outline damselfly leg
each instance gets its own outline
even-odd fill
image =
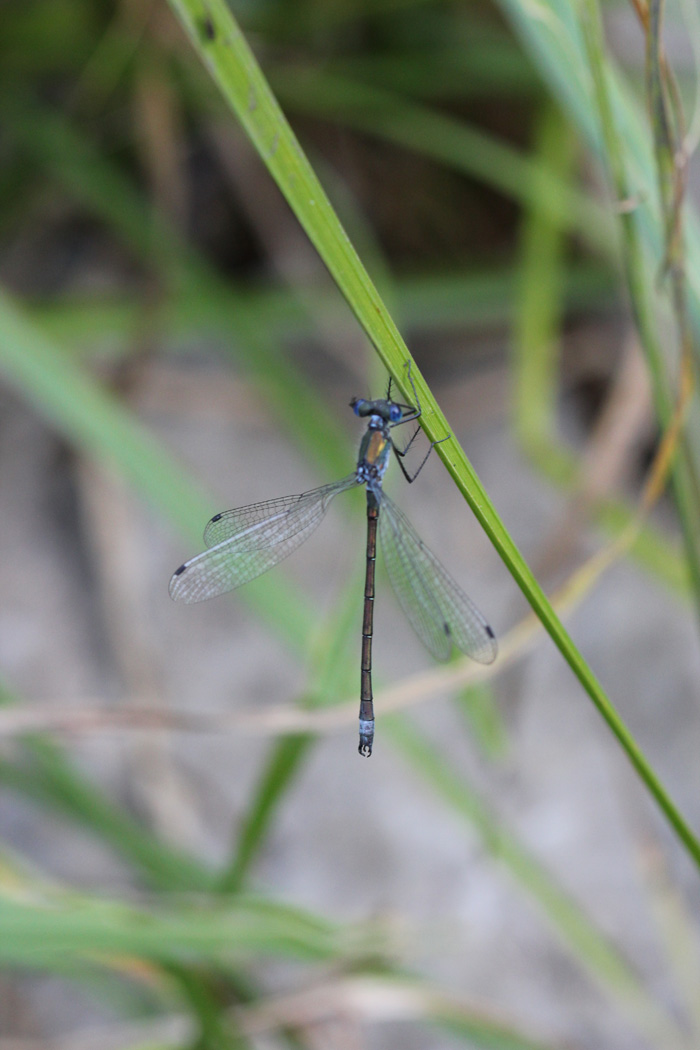
[[[426,463],[434,447],[447,439],[449,435],[430,443],[427,451],[415,471],[411,474],[407,469],[403,461],[409,452],[421,429],[420,423],[414,431],[410,439],[403,449],[400,449],[392,437],[390,438],[392,447],[397,457],[398,464],[405,478],[409,484],[416,480]],[[401,418],[390,426],[392,430],[396,427],[421,418],[422,412],[419,397],[411,373],[411,363],[410,360],[407,364],[407,375],[414,394],[415,406],[407,405],[401,405],[399,407],[408,409],[412,414]],[[390,392],[392,379],[390,378],[389,385]]]

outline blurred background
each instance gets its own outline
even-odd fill
[[[544,631],[521,627],[529,607],[434,454],[410,489],[394,467],[388,490],[496,630],[503,654],[487,674],[461,660],[436,669],[401,615],[380,565],[375,623],[376,743],[370,762],[356,755],[365,522],[362,493],[339,496],[314,538],[272,573],[228,597],[193,607],[172,604],[166,590],[172,570],[202,549],[201,530],[215,511],[310,489],[350,472],[362,429],[347,405],[353,396],[384,396],[388,375],[164,0],[6,0],[0,7],[0,687],[0,1048],[89,1047],[575,1048],[697,1047],[700,1043],[699,874],[663,822],[583,691]],[[637,512],[645,478],[673,413],[683,346],[692,355],[700,256],[690,201],[686,242],[675,239],[654,163],[668,157],[645,87],[645,55],[655,40],[645,4],[605,3],[606,69],[619,123],[611,141],[600,131],[592,85],[596,71],[573,3],[235,0],[231,8],[352,240],[510,533],[548,593],[585,567],[576,602],[565,606],[568,629],[692,827],[700,827],[696,541],[700,543],[695,461],[700,430],[691,396],[671,487],[644,518]],[[671,133],[690,156],[696,136],[698,12],[691,0],[666,11]],[[603,574],[588,559],[622,534],[630,536]],[[628,194],[613,185],[617,145],[628,176]]]

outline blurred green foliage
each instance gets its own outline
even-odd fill
[[[562,329],[582,308],[605,316],[627,283],[635,313],[648,308],[656,334],[674,313],[655,279],[663,252],[663,214],[654,201],[654,138],[639,91],[635,94],[608,55],[587,49],[579,5],[562,0],[539,4],[540,20],[525,1],[445,3],[271,0],[233,5],[235,15],[362,255],[406,333],[419,342],[447,332],[494,332],[513,345],[513,428],[525,452],[553,483],[575,490],[581,467],[576,450],[563,447],[556,420]],[[28,399],[70,444],[115,470],[172,525],[194,538],[207,497],[140,420],[123,389],[147,342],[149,352],[168,355],[205,339],[249,377],[306,456],[332,478],[348,469],[348,438],[319,406],[312,379],[289,347],[349,321],[347,306],[319,269],[298,285],[278,274],[255,224],[229,184],[216,136],[234,120],[202,64],[217,45],[217,3],[172,5],[196,11],[197,56],[168,6],[147,0],[28,0],[0,4],[0,274],[0,368],[6,382]],[[390,939],[379,923],[346,927],[245,891],[285,796],[314,744],[300,735],[272,744],[247,812],[240,816],[221,872],[169,845],[86,778],[58,744],[32,737],[0,761],[2,784],[95,837],[126,864],[138,902],[79,894],[54,884],[6,852],[0,872],[0,957],[6,969],[56,972],[107,998],[118,983],[122,1016],[142,1019],[181,1010],[192,1019],[199,1047],[252,1045],[244,1019],[263,995],[259,960],[294,959],[303,981],[322,974],[380,976],[425,994],[420,1019],[450,1028],[463,1045],[520,1048],[540,1045],[481,1011],[450,1007],[394,964]],[[451,769],[405,719],[390,719],[386,735],[451,813],[468,824],[543,914],[571,955],[635,1027],[659,1046],[683,1046],[675,1016],[655,998],[624,957],[493,814],[463,771]],[[354,674],[354,582],[314,646],[306,601],[281,579],[259,580],[241,595],[310,668],[304,706],[317,706],[346,695]],[[676,486],[685,550],[648,525],[641,530],[633,553],[662,581],[697,600],[694,561],[700,503],[695,485],[698,427],[690,414]],[[616,211],[580,174],[584,153],[613,171],[615,159],[591,85],[601,61],[631,194],[643,195],[626,239],[618,236]],[[505,751],[505,733],[490,689],[466,697],[470,719],[493,762]],[[677,354],[654,362],[661,425],[673,411]],[[612,494],[591,509],[605,529],[616,535],[634,518],[634,508]],[[353,300],[352,279],[370,297],[375,287],[341,261],[333,272],[368,333],[375,335]],[[693,216],[687,235],[690,315],[695,319],[699,256]],[[290,1023],[277,1033],[282,1044],[306,1045]],[[4,703],[20,702],[7,688]]]

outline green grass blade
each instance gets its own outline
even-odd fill
[[[368,52],[326,59],[323,70],[333,77],[361,82],[423,98],[506,98],[537,97],[541,89],[536,72],[516,44],[502,32],[479,31],[471,18],[459,33],[456,20],[451,20],[447,33],[448,37],[438,45],[419,48],[393,49],[389,52]],[[288,80],[293,72],[280,67],[269,79],[276,86],[278,73]],[[298,61],[294,71],[300,72]]]
[[[502,760],[508,749],[508,736],[504,720],[498,707],[491,683],[479,683],[464,689],[455,696],[454,703],[469,725],[470,732],[486,757],[493,761]]]
[[[222,0],[170,0],[196,48],[328,268],[406,400],[413,394],[404,364],[409,360],[408,350],[334,212],[320,184],[284,116],[237,24]],[[669,795],[590,668],[567,633],[494,508],[482,484],[453,435],[431,392],[414,364],[411,375],[422,407],[422,426],[431,441],[441,441],[436,450],[516,582],[626,754],[631,763],[693,861],[700,868],[700,842]]]
[[[512,334],[514,353],[514,429],[526,451],[556,442],[556,409],[558,385],[558,346],[563,307],[563,286],[565,241],[560,227],[552,222],[541,200],[533,201],[524,218],[521,236],[521,258],[518,308]],[[552,102],[545,102],[539,117],[534,150],[563,182],[572,175],[575,143],[568,123]]]
[[[657,417],[662,427],[669,427],[674,411],[675,366],[670,365],[662,334],[653,312],[652,276],[642,243],[643,229],[635,214],[620,216],[625,272],[636,325],[649,370]],[[609,74],[603,40],[600,14],[595,0],[587,0],[581,10],[584,40],[592,74],[603,142],[607,150],[608,167],[615,191],[620,199],[626,199],[631,192],[627,174],[629,161],[618,123],[619,111],[614,105],[613,81]],[[688,413],[686,427],[681,430],[678,442],[679,454],[675,456],[671,465],[671,477],[676,506],[683,533],[687,566],[697,613],[700,619],[700,486],[697,461],[690,442],[694,418]],[[656,265],[661,266],[661,254]]]
[[[72,894],[60,896],[53,894],[46,901],[20,900],[15,897],[0,896],[0,964],[44,968],[95,953],[111,955],[129,954],[163,963],[195,962],[226,966],[232,961],[243,961],[272,955],[309,961],[336,959],[345,952],[345,937],[333,925],[309,913],[260,898],[229,898],[225,904],[173,904],[169,907],[132,907],[116,902]]]
[[[218,887],[222,893],[236,893],[240,891],[270,829],[279,804],[290,788],[296,774],[301,770],[304,759],[316,739],[308,734],[283,737],[274,743],[258,781],[253,800],[242,822],[231,860],[219,878]]]

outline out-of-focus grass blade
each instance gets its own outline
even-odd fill
[[[201,904],[173,903],[156,908],[132,907],[115,902],[75,895],[53,896],[44,901],[24,900],[6,896],[0,897],[0,961],[6,965],[46,968],[85,955],[132,955],[158,962],[223,964],[270,955],[307,960],[327,960],[340,957],[347,948],[342,931],[313,914],[260,898],[230,897],[225,904]]]
[[[485,755],[493,761],[504,756],[508,745],[506,729],[492,689],[488,683],[480,683],[463,690],[455,697],[455,704],[464,714],[469,724],[470,730]]]
[[[584,5],[577,5],[568,0],[537,0],[537,17],[533,17],[531,0],[499,0],[500,6],[512,24],[556,98],[560,101],[589,145],[606,165],[610,159],[598,116],[594,95],[594,84],[580,21]],[[663,258],[663,236],[656,189],[656,174],[645,102],[634,98],[610,60],[606,57],[606,84],[610,92],[618,143],[624,152],[630,191],[634,199],[634,213],[643,240],[657,268]],[[696,327],[700,327],[700,233],[696,211],[692,206],[687,206],[687,267],[689,302]]]
[[[683,253],[683,275],[675,267],[670,298],[678,312],[679,337],[683,344],[681,359],[685,357],[687,343],[688,362],[683,361],[679,378],[676,360],[680,347],[673,339],[669,344],[663,322],[659,320],[663,304],[655,293],[661,291],[658,276],[665,264],[666,248],[662,245],[649,257],[653,237],[665,235],[665,219],[660,218],[657,185],[643,182],[643,195],[651,198],[629,212],[622,211],[619,219],[622,238],[624,269],[633,313],[649,370],[657,417],[665,433],[658,455],[665,455],[666,438],[673,439],[674,447],[669,463],[676,505],[683,533],[688,571],[696,607],[696,615],[700,616],[700,463],[698,459],[699,423],[696,398],[693,412],[691,398],[681,426],[680,417],[675,421],[679,382],[690,378],[693,345],[688,324],[686,272],[693,258],[700,265],[700,242],[695,238],[694,253],[689,239],[687,255]],[[637,191],[638,179],[648,179],[648,171],[637,172],[633,142],[628,142],[627,132],[636,129],[640,137],[638,155],[651,153],[651,134],[639,130],[632,114],[626,118],[618,102],[622,98],[604,42],[601,14],[596,0],[589,0],[578,9],[586,56],[589,65],[602,151],[614,191],[620,200],[627,200]],[[680,199],[684,226],[690,217],[688,201]],[[648,166],[651,159],[640,157]]]
[[[31,325],[7,296],[0,293],[0,372],[23,392],[84,453],[112,466],[124,476],[170,520],[197,541],[212,500],[197,491],[149,433],[128,411]],[[37,745],[30,766],[5,762],[0,767],[0,779],[71,814],[120,847],[124,855],[137,862],[159,885],[201,887],[209,880],[196,864],[145,843],[142,833],[89,789],[54,749]],[[263,578],[246,590],[245,597],[293,646],[304,648],[313,622],[300,594],[293,596],[279,577],[272,581]],[[168,601],[163,581],[163,601]]]
[[[489,98],[536,97],[541,89],[536,73],[521,51],[504,34],[484,33],[474,29],[473,21],[462,34],[455,33],[455,19],[451,19],[450,29],[452,37],[441,46],[432,48],[428,45],[420,50],[396,50],[389,53],[367,53],[338,58],[333,56],[324,62],[324,71],[332,77],[364,82],[377,87],[404,92],[422,98],[463,98],[485,97]],[[278,66],[270,78],[274,86],[278,74],[288,80],[300,68],[297,62],[293,70]]]
[[[630,550],[631,555],[650,573],[667,586],[679,597],[688,599],[692,596],[688,583],[687,563],[679,545],[662,535],[652,526],[645,525],[640,530]],[[555,453],[551,445],[541,445],[535,455],[536,461],[542,472],[558,484],[574,489],[580,478],[579,461],[561,448]],[[610,498],[596,504],[592,509],[592,518],[612,536],[617,536],[634,522],[638,523],[638,509],[615,499]]]
[[[406,349],[393,321],[338,220],[322,187],[284,117],[241,32],[224,0],[171,0],[171,5],[178,15],[225,97],[238,116],[256,149],[273,176],[368,336],[377,347],[390,371],[400,372]],[[398,386],[406,397],[410,389],[403,374]]]
[[[514,348],[514,412],[515,430],[526,451],[556,444],[556,414],[558,345],[563,306],[562,299],[565,243],[560,226],[552,222],[541,202],[533,199],[523,221],[518,307],[512,335]],[[546,102],[540,115],[535,151],[557,176],[565,182],[572,172],[575,143],[568,123],[552,102]]]

